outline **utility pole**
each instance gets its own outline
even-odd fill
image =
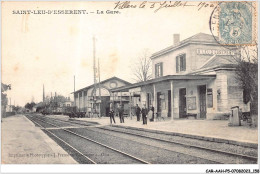
[[[75,91],[75,74],[74,77],[74,94],[73,92],[74,98],[74,106],[76,106],[76,101],[75,94],[76,96]]]
[[[101,118],[101,100],[102,102],[101,97],[101,91],[100,78],[100,70],[99,57],[98,59],[98,71],[99,81],[98,85],[99,83],[99,101],[100,99],[99,107],[99,111],[100,113],[99,114]]]
[[[96,83],[97,83],[96,76],[96,56],[95,58],[96,54],[95,56],[96,52],[95,42],[96,40],[94,35],[93,38],[93,66],[94,78],[94,82],[93,97],[93,102],[92,115],[94,115],[94,111],[96,108],[96,88],[97,90]]]
[[[43,86],[43,102],[45,102],[45,92],[44,83]]]

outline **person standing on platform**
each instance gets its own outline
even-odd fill
[[[136,108],[137,121],[140,121],[140,115],[141,109],[138,105],[137,103]]]
[[[112,126],[112,122],[113,120],[115,124],[116,124],[114,116],[114,112],[112,108],[109,113],[110,119],[110,123]]]
[[[123,113],[124,115],[124,110],[122,105],[120,105],[119,109],[119,113],[120,123],[124,123],[124,118]]]
[[[148,111],[146,107],[146,106],[145,104],[141,111],[142,115],[143,122],[144,126],[146,124],[147,126],[147,115]]]
[[[151,105],[152,117],[151,121],[154,121],[154,109],[153,105]]]

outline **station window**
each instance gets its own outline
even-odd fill
[[[156,64],[155,65],[155,76],[156,78],[159,77],[163,76],[163,63],[161,62]]]
[[[186,54],[183,54],[176,57],[176,71],[177,73],[182,71],[186,71]]]
[[[212,108],[213,106],[213,95],[212,88],[208,88],[207,91],[207,106],[208,108]]]

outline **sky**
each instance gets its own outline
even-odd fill
[[[2,2],[2,56],[1,77],[3,83],[12,85],[12,90],[8,91],[7,93],[13,104],[23,106],[30,101],[38,102],[42,101],[42,89],[44,83],[45,89],[45,94],[50,96],[51,92],[73,98],[70,93],[74,91],[73,78],[75,74],[76,80],[76,90],[87,86],[93,84],[93,35],[96,39],[96,57],[100,59],[101,79],[102,80],[115,76],[134,83],[133,78],[132,67],[137,60],[139,55],[146,49],[153,53],[173,44],[173,34],[180,34],[181,41],[200,32],[210,34],[209,25],[209,20],[213,7],[204,7],[199,10],[198,5],[201,2],[189,2],[192,6],[163,8],[155,12],[159,4],[155,4],[155,8],[150,8],[152,3],[146,3],[144,8],[138,8],[142,2],[130,2],[135,8],[114,9],[117,1],[113,2]],[[87,14],[12,14],[20,12],[18,10],[53,10],[86,10]],[[119,14],[106,14],[107,10],[119,11]],[[104,11],[104,14],[97,14],[97,10]]]

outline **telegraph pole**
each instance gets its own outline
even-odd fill
[[[95,53],[96,55],[95,41],[95,39],[96,41],[95,36],[93,36],[93,66],[94,78],[94,82],[93,97],[93,104],[92,115],[94,115],[94,110],[96,107],[96,88],[97,90],[96,85],[97,81],[96,80],[96,60]]]
[[[75,74],[74,76],[74,94],[73,92],[74,98],[74,106],[76,106],[75,91]]]
[[[99,83],[99,98],[100,102],[99,107],[99,112],[101,118],[101,92],[100,79],[100,70],[99,57],[98,60],[98,69]]]
[[[43,86],[43,102],[45,102],[45,92],[44,83]]]

